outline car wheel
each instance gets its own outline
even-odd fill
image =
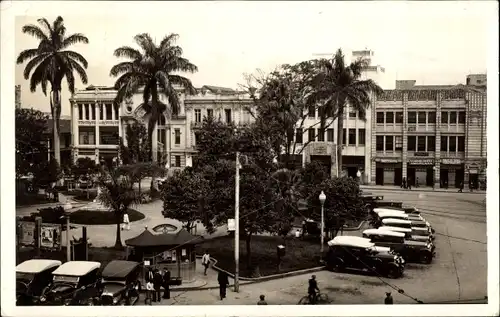
[[[426,254],[428,253],[421,255],[421,262],[425,264],[430,264],[432,262],[432,258],[431,254]]]
[[[396,279],[400,277],[401,277],[402,273],[401,272],[396,266],[392,265],[388,267],[387,272],[387,276],[390,278]]]

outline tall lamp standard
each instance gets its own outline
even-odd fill
[[[320,193],[319,198],[321,205],[321,230],[320,239],[321,243],[320,248],[321,256],[323,255],[324,245],[324,204],[326,200],[326,196],[323,191]]]
[[[71,259],[71,253],[70,244],[71,246],[70,239],[70,217],[68,211],[72,209],[73,208],[71,203],[68,201],[67,200],[64,206],[66,223],[66,244],[67,242],[66,249],[67,261],[69,262]]]
[[[434,191],[435,189],[435,185],[436,177],[435,173],[436,175],[436,166],[433,166],[433,183],[432,185]]]

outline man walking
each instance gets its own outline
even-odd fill
[[[206,277],[207,273],[207,269],[209,268],[210,259],[210,256],[207,250],[205,250],[205,252],[202,258],[202,264],[204,267],[204,274]]]
[[[169,286],[170,284],[170,280],[171,274],[169,270],[165,268],[163,272],[163,282],[164,292],[163,299],[170,299],[170,290]]]
[[[220,294],[220,299],[223,300],[226,296],[226,289],[229,284],[228,278],[227,274],[223,271],[220,271],[218,275],[218,279]]]

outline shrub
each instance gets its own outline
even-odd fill
[[[117,223],[115,214],[111,211],[93,210],[79,210],[71,213],[71,222],[75,224],[90,225],[109,225]],[[138,211],[133,209],[128,209],[127,214],[128,212],[130,222],[141,220],[145,218],[145,215]]]

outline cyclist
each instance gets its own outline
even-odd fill
[[[309,285],[308,289],[309,299],[311,304],[315,304],[317,299],[317,294],[319,293],[319,289],[317,283],[315,274],[314,276],[313,274],[311,278],[309,281]]]

